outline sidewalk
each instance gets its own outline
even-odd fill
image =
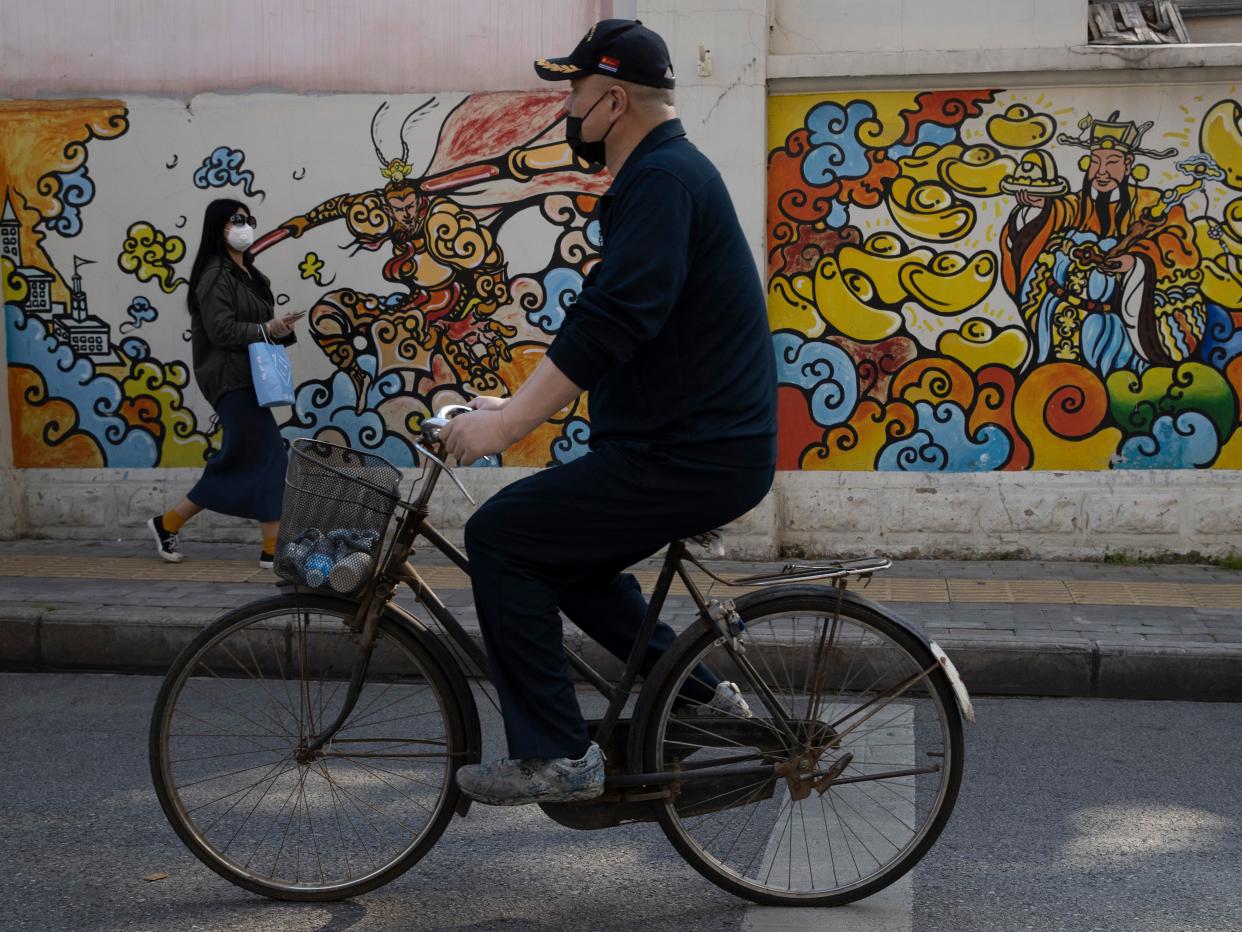
[[[917,624],[949,652],[973,693],[1242,701],[1242,572],[1201,565],[1116,566],[1090,563],[1003,561],[956,562],[902,560],[860,592]],[[184,547],[189,559],[176,565],[159,562],[150,543],[134,541],[20,541],[0,541],[0,669],[85,669],[161,673],[201,627],[228,610],[276,592],[272,573],[258,569],[256,547],[188,542]],[[478,631],[466,576],[436,553],[414,558],[427,581],[471,632]],[[675,587],[665,617],[679,630],[691,622],[695,611],[682,590]],[[594,664],[618,669],[573,629],[566,639]],[[711,564],[718,573],[743,575],[781,565],[725,562]],[[659,561],[648,561],[634,569],[646,591],[653,585]],[[417,605],[406,591],[399,600],[412,610]],[[714,596],[740,594],[716,585]]]

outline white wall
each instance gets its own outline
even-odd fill
[[[552,54],[566,54],[595,20],[613,14],[609,0],[251,0],[5,0],[0,5],[0,87],[6,97],[97,95],[125,92],[190,96],[204,92],[261,88],[306,92],[400,92],[520,90],[539,86],[530,61]]]
[[[569,51],[591,21],[607,16],[639,17],[666,37],[673,52],[680,108],[690,136],[722,169],[757,258],[763,257],[767,91],[888,86],[958,86],[962,75],[992,73],[998,82],[1025,70],[1041,83],[1055,70],[1062,84],[1089,84],[1101,79],[1095,69],[1120,69],[1107,82],[1203,81],[1205,65],[1242,76],[1236,47],[1086,50],[1085,0],[744,0],[727,5],[699,0],[353,0],[245,0],[137,2],[130,0],[0,0],[0,88],[12,97],[96,95],[129,91],[187,97],[206,90],[364,91],[382,93],[536,88],[530,59]],[[740,525],[738,556],[772,556],[784,549],[819,554],[866,552],[874,547],[896,553],[962,555],[1021,549],[1044,556],[1089,556],[1106,550],[1230,552],[1242,538],[1242,512],[1234,473],[1148,472],[900,475],[896,473],[782,473],[771,497]],[[23,488],[12,481],[6,383],[0,380],[0,538],[11,534],[28,515],[30,532],[39,536],[112,533],[118,514],[125,533],[142,534],[138,521],[185,487],[193,471],[29,470]],[[251,528],[226,519],[206,524],[204,535],[249,540]],[[484,492],[523,473],[477,471],[467,480]],[[445,526],[460,527],[467,511],[446,503]],[[699,45],[711,51],[712,75],[697,75]]]
[[[758,267],[763,268],[763,238],[766,184],[765,167],[767,0],[738,0],[727,9],[710,0],[640,0],[636,5],[637,18],[666,38],[677,78],[677,106],[690,139],[714,161],[722,173],[736,206],[743,229],[747,231]],[[712,74],[706,77],[698,75],[700,45],[710,54]]]
[[[907,88],[913,75],[925,89],[960,87],[963,80],[1014,86],[1030,73],[1032,83],[1052,83],[1061,74],[1065,83],[1084,84],[1119,80],[1106,72],[1142,70],[1149,81],[1234,80],[1242,73],[1242,48],[1238,44],[1242,27],[1206,29],[1190,21],[1192,42],[1205,44],[1145,46],[1089,46],[1086,0],[771,0],[768,87],[777,91]],[[1193,68],[1198,71],[1194,78],[1185,77]]]
[[[1182,471],[953,473],[781,472],[765,501],[727,528],[727,556],[737,559],[864,556],[881,553],[896,557],[988,558],[1004,555],[1043,558],[1091,558],[1114,552],[1150,556],[1196,553],[1208,556],[1236,555],[1242,535],[1242,496],[1238,496],[1236,471]],[[24,470],[29,536],[56,538],[146,537],[142,523],[151,514],[174,504],[198,475],[197,469],[130,469],[122,482],[119,470],[36,470]],[[457,542],[473,509],[451,482],[440,483],[432,504],[432,523]],[[252,522],[205,513],[194,520],[189,537],[197,541],[254,541],[257,532]],[[460,470],[458,474],[477,501],[484,501],[502,487],[533,472],[529,468]]]
[[[1059,48],[1086,43],[1087,33],[1086,0],[865,0],[773,0],[770,52],[774,55],[849,52],[962,50],[984,48]]]

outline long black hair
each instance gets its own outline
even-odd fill
[[[218,257],[226,263],[233,263],[224,239],[224,232],[229,220],[239,209],[251,213],[244,203],[234,199],[215,199],[205,209],[200,245],[190,275],[187,303],[191,312],[198,312],[196,293],[211,260]],[[252,282],[260,293],[271,303],[272,293],[267,279],[254,265],[254,259],[248,251],[243,256],[244,267],[252,273]]]

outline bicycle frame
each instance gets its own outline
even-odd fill
[[[497,704],[486,684],[488,655],[413,564],[420,537],[469,577],[471,560],[430,522],[430,500],[444,474],[461,486],[448,464],[418,445],[425,468],[415,491],[403,496],[400,472],[336,444],[307,439],[292,446],[307,470],[290,470],[287,486],[328,504],[291,498],[277,571],[287,591],[224,614],[186,646],[164,679],[151,721],[147,747],[156,794],[175,831],[199,860],[236,885],[280,900],[319,901],[359,895],[387,882],[425,856],[455,816],[467,816],[473,799],[456,783],[483,755],[478,698]],[[885,558],[828,564],[789,564],[777,572],[728,579],[705,566],[699,547],[715,533],[669,543],[642,618],[630,615],[618,653],[625,667],[594,669],[580,651],[564,648],[566,662],[603,697],[585,724],[604,755],[589,801],[536,800],[545,817],[583,831],[656,820],[688,863],[718,886],[762,904],[829,906],[867,896],[901,876],[928,851],[950,815],[962,777],[962,717],[973,721],[969,698],[945,653],[901,617],[846,589],[848,581],[889,567]],[[320,539],[351,548],[365,544],[372,571],[355,590],[337,572],[335,595],[318,583],[323,567],[293,545]],[[671,634],[659,620],[679,579],[698,614],[649,671],[652,636]],[[440,453],[438,417],[422,422],[422,441]],[[405,584],[420,603],[407,610],[393,598]],[[714,591],[700,574],[746,594]],[[385,498],[373,498],[338,482],[359,484]],[[860,784],[880,782],[881,799]],[[875,718],[918,684],[916,693]],[[853,841],[866,853],[860,867]]]
[[[568,663],[609,702],[593,739],[602,747],[608,747],[640,671],[641,662],[675,578],[680,579],[699,611],[699,622],[718,635],[752,691],[760,697],[791,748],[801,745],[789,714],[748,660],[737,638],[744,629],[731,601],[720,602],[704,596],[685,565],[691,562],[720,582],[759,586],[811,579],[830,579],[841,589],[849,576],[867,576],[892,564],[883,558],[822,566],[790,564],[780,573],[723,581],[688,553],[684,540],[670,543],[642,624],[620,680],[613,685],[576,652],[565,647]],[[352,713],[367,672],[382,612],[396,607],[393,601],[397,586],[405,583],[444,631],[453,646],[486,676],[488,658],[408,560],[420,536],[469,576],[469,559],[429,522],[429,502],[442,473],[447,472],[464,493],[464,488],[441,459],[418,445],[429,464],[421,492],[413,503],[398,502],[404,511],[378,571],[361,592],[358,610],[349,627],[360,633],[360,648],[341,710],[336,719],[301,752],[310,757],[330,741]],[[629,773],[608,776],[608,787],[618,789],[648,787],[711,780],[723,775],[717,768],[705,767],[658,773]],[[747,768],[726,768],[730,779],[786,776],[781,764],[765,764]],[[411,623],[420,623],[401,609],[397,610]],[[650,794],[630,798],[652,799]]]

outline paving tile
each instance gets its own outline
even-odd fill
[[[1059,561],[912,561],[902,561],[858,591],[937,637],[1001,644],[1023,640],[1044,645],[1065,641],[1118,645],[1242,643],[1242,573],[1208,566],[1120,566]],[[13,620],[22,607],[83,625],[120,619],[166,626],[193,625],[246,602],[271,595],[274,576],[255,567],[250,546],[194,542],[192,558],[174,566],[155,561],[145,541],[1,541],[0,546],[0,606]],[[422,575],[466,628],[478,630],[468,577],[436,553],[420,553],[415,561]],[[698,611],[680,584],[671,591],[663,615],[679,629],[693,622]],[[786,564],[731,561],[712,565],[726,578],[778,570]],[[713,583],[695,570],[696,582],[714,598],[737,596],[746,590]],[[660,563],[652,558],[633,569],[648,593],[654,584]],[[402,589],[398,603],[418,611],[412,594]]]
[[[948,630],[951,635],[984,640],[1016,640],[1016,632],[1012,629],[978,629],[949,627]]]

